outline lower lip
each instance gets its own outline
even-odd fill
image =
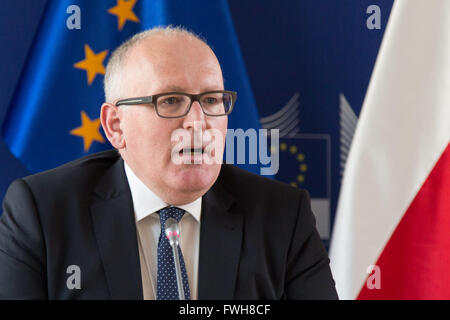
[[[188,164],[201,164],[203,161],[203,154],[201,153],[182,153],[180,156],[183,161],[183,163]]]

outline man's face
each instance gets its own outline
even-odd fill
[[[187,152],[179,154],[183,160],[192,160],[190,164],[174,162],[171,155],[177,141],[171,141],[172,133],[179,128],[191,133],[191,141],[183,141],[181,145],[194,148],[194,125],[197,135],[213,128],[221,133],[222,145],[225,139],[227,124],[227,116],[213,117],[204,115],[198,102],[194,102],[188,114],[182,118],[167,119],[159,117],[153,105],[124,106],[119,108],[125,147],[120,151],[125,160],[138,177],[163,200],[174,205],[192,201],[206,192],[216,180],[221,168],[220,163],[194,163],[195,155]],[[220,66],[215,56],[207,46],[198,40],[182,35],[167,37],[155,36],[145,40],[132,49],[125,64],[123,83],[126,87],[121,92],[128,92],[126,98],[145,96],[174,91],[196,94],[213,90],[223,90],[223,81]],[[214,155],[222,160],[223,148]],[[202,148],[205,149],[205,141]],[[206,153],[203,157],[209,157]]]

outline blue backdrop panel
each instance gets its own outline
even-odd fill
[[[234,0],[224,1],[138,0],[133,10],[140,19],[139,23],[128,21],[119,31],[117,17],[106,11],[117,4],[116,0],[100,1],[18,1],[0,3],[0,41],[8,43],[7,50],[0,51],[1,77],[0,121],[3,125],[4,139],[0,143],[0,192],[2,197],[12,179],[37,171],[49,168],[85,154],[82,138],[70,134],[71,130],[81,125],[81,111],[85,111],[90,119],[98,118],[99,108],[103,100],[102,75],[97,75],[92,84],[88,84],[85,71],[74,68],[74,64],[84,59],[86,43],[97,54],[107,49],[106,62],[112,49],[135,32],[159,24],[182,24],[203,36],[216,52],[223,66],[226,87],[238,91],[238,104],[230,119],[231,128],[263,128],[280,130],[279,149],[274,149],[280,160],[280,168],[275,178],[298,187],[309,189],[320,232],[326,244],[330,237],[339,191],[343,168],[357,118],[360,111],[393,1],[389,0],[370,1],[362,0],[278,1],[272,0],[250,1]],[[81,30],[68,30],[65,26],[67,5],[78,4],[81,9]],[[380,29],[369,29],[365,23],[371,14],[365,11],[371,5],[377,5],[380,10]],[[87,152],[93,152],[111,146],[95,141]],[[246,169],[258,172],[259,166],[246,166]]]

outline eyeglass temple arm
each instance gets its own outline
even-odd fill
[[[145,96],[147,97],[142,97],[132,98],[120,100],[116,103],[116,106],[125,105],[133,105],[148,104],[153,102],[153,97],[151,96]]]

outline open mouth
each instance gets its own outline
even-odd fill
[[[179,156],[186,155],[201,155],[205,152],[203,148],[185,148],[181,150],[180,150],[179,154],[181,155]]]
[[[171,154],[171,159],[173,163],[177,165],[186,164],[206,164],[208,165],[217,163],[221,163],[220,158],[218,161],[215,157],[215,150],[205,145],[205,146],[198,148],[194,148],[186,147],[177,150],[173,150]]]

